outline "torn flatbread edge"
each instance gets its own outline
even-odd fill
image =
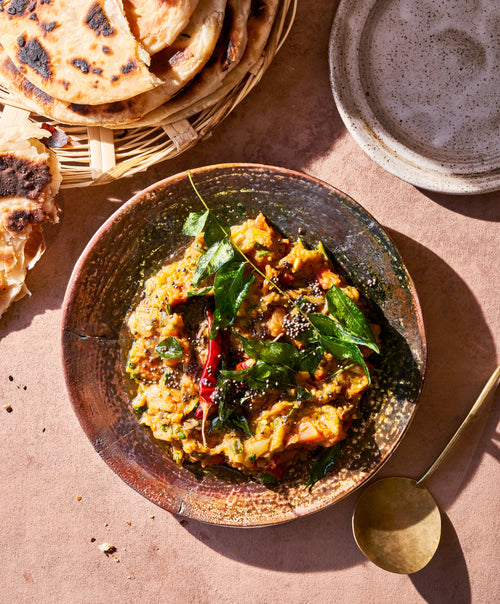
[[[16,230],[12,231],[6,227],[5,220],[9,213],[4,211],[0,225],[0,250],[5,266],[0,265],[0,318],[4,314],[11,304],[30,293],[25,282],[28,271],[33,268],[46,249],[41,222],[59,222],[59,209],[55,200],[61,181],[61,176],[56,155],[38,140],[49,135],[47,131],[29,122],[23,126],[4,126],[0,134],[2,154],[11,156],[22,155],[23,145],[25,153],[29,149],[33,160],[38,156],[40,163],[46,163],[50,176],[49,180],[35,195],[28,193],[31,198],[19,197],[0,197],[0,205],[8,204],[17,209],[11,219],[15,221]],[[22,212],[19,208],[24,204],[36,205],[38,200],[40,207],[35,216],[32,212]],[[5,265],[10,258],[10,266]]]

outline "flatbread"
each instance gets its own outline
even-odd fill
[[[33,267],[45,250],[45,246],[41,225],[45,222],[58,222],[58,209],[55,199],[61,180],[56,156],[36,139],[49,135],[48,132],[28,123],[26,127],[14,126],[2,126],[0,133],[0,317],[4,313],[11,303],[28,293],[25,281],[27,271]]]
[[[148,52],[152,55],[171,45],[187,25],[191,16],[197,5],[199,0],[123,0],[125,13],[130,25],[133,34],[142,44]]]
[[[208,64],[204,69],[183,91],[170,101],[130,125],[135,128],[175,122],[192,116],[214,105],[227,95],[233,88],[239,84],[261,57],[267,43],[277,12],[279,0],[263,0],[258,3],[253,0],[247,27],[247,44],[242,58],[225,71],[221,70],[219,66]]]
[[[188,26],[173,45],[154,56],[151,67],[163,83],[154,89],[124,101],[99,105],[90,105],[65,102],[46,94],[24,77],[13,63],[0,48],[0,81],[19,102],[32,111],[51,118],[61,123],[81,125],[93,125],[112,126],[134,121],[158,107],[170,99],[200,72],[213,52],[222,28],[226,0],[200,0]]]
[[[0,14],[0,42],[11,60],[26,78],[45,93],[68,102],[89,104],[93,105],[117,101],[151,90],[161,82],[147,68],[150,57],[131,34],[120,0],[4,0]]]

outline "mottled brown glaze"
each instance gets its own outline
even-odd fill
[[[130,384],[125,376],[121,341],[125,318],[131,305],[139,297],[145,278],[157,270],[172,252],[189,241],[180,231],[188,212],[202,208],[184,172],[155,184],[132,198],[101,227],[85,250],[75,268],[65,298],[62,337],[63,359],[68,390],[77,417],[98,453],[124,481],[153,502],[171,512],[213,524],[247,526],[277,524],[317,511],[350,494],[382,466],[403,436],[414,413],[423,380],[426,357],[426,345],[420,309],[413,284],[394,245],[378,223],[352,199],[327,184],[303,174],[279,168],[245,164],[228,164],[192,170],[193,178],[202,196],[218,215],[233,223],[262,211],[281,232],[312,245],[321,240],[346,276],[361,290],[383,329],[382,353],[376,361],[373,387],[363,399],[361,418],[356,421],[333,471],[309,491],[304,488],[310,467],[306,463],[277,488],[240,480],[232,475],[218,476],[176,466],[168,457],[161,444],[137,420],[130,407]]]

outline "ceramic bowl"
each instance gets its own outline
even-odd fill
[[[375,361],[374,385],[363,398],[361,417],[355,423],[333,470],[310,490],[305,488],[310,466],[304,463],[291,478],[277,486],[242,480],[235,472],[212,474],[176,465],[148,429],[140,425],[131,408],[132,384],[125,375],[126,343],[125,319],[132,305],[138,301],[145,279],[158,270],[168,256],[189,239],[180,233],[189,211],[200,211],[201,206],[184,172],[155,184],[133,197],[105,222],[86,247],[73,272],[64,301],[62,333],[62,353],[68,391],[76,415],[97,452],[124,481],[153,502],[172,513],[214,524],[240,526],[270,525],[284,522],[319,510],[343,498],[370,478],[384,463],[400,441],[413,416],[423,380],[426,356],[425,338],[418,300],[410,277],[394,245],[376,220],[351,198],[327,184],[309,176],[281,168],[249,164],[227,164],[192,170],[192,177],[204,199],[214,211],[238,222],[261,211],[281,232],[295,239],[299,236],[310,246],[322,241],[341,271],[363,293],[382,327],[382,352]]]
[[[332,27],[329,47],[330,77],[334,97],[341,117],[355,140],[370,157],[388,171],[406,181],[424,189],[451,194],[475,194],[496,191],[500,189],[500,12],[499,0],[483,0],[479,2],[440,0],[420,1],[406,0],[340,0]]]

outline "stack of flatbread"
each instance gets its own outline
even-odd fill
[[[122,0],[2,0],[0,4],[0,82],[19,103],[32,111],[62,123],[113,127],[150,125],[174,115],[180,119],[193,115],[210,106],[241,81],[263,54],[278,8],[279,0]]]
[[[28,122],[22,126],[1,126],[0,131],[0,317],[4,313],[11,303],[28,293],[25,283],[26,272],[33,267],[45,250],[45,245],[41,225],[46,222],[58,222],[58,208],[55,199],[61,180],[56,155],[38,140],[48,135],[47,131]]]

